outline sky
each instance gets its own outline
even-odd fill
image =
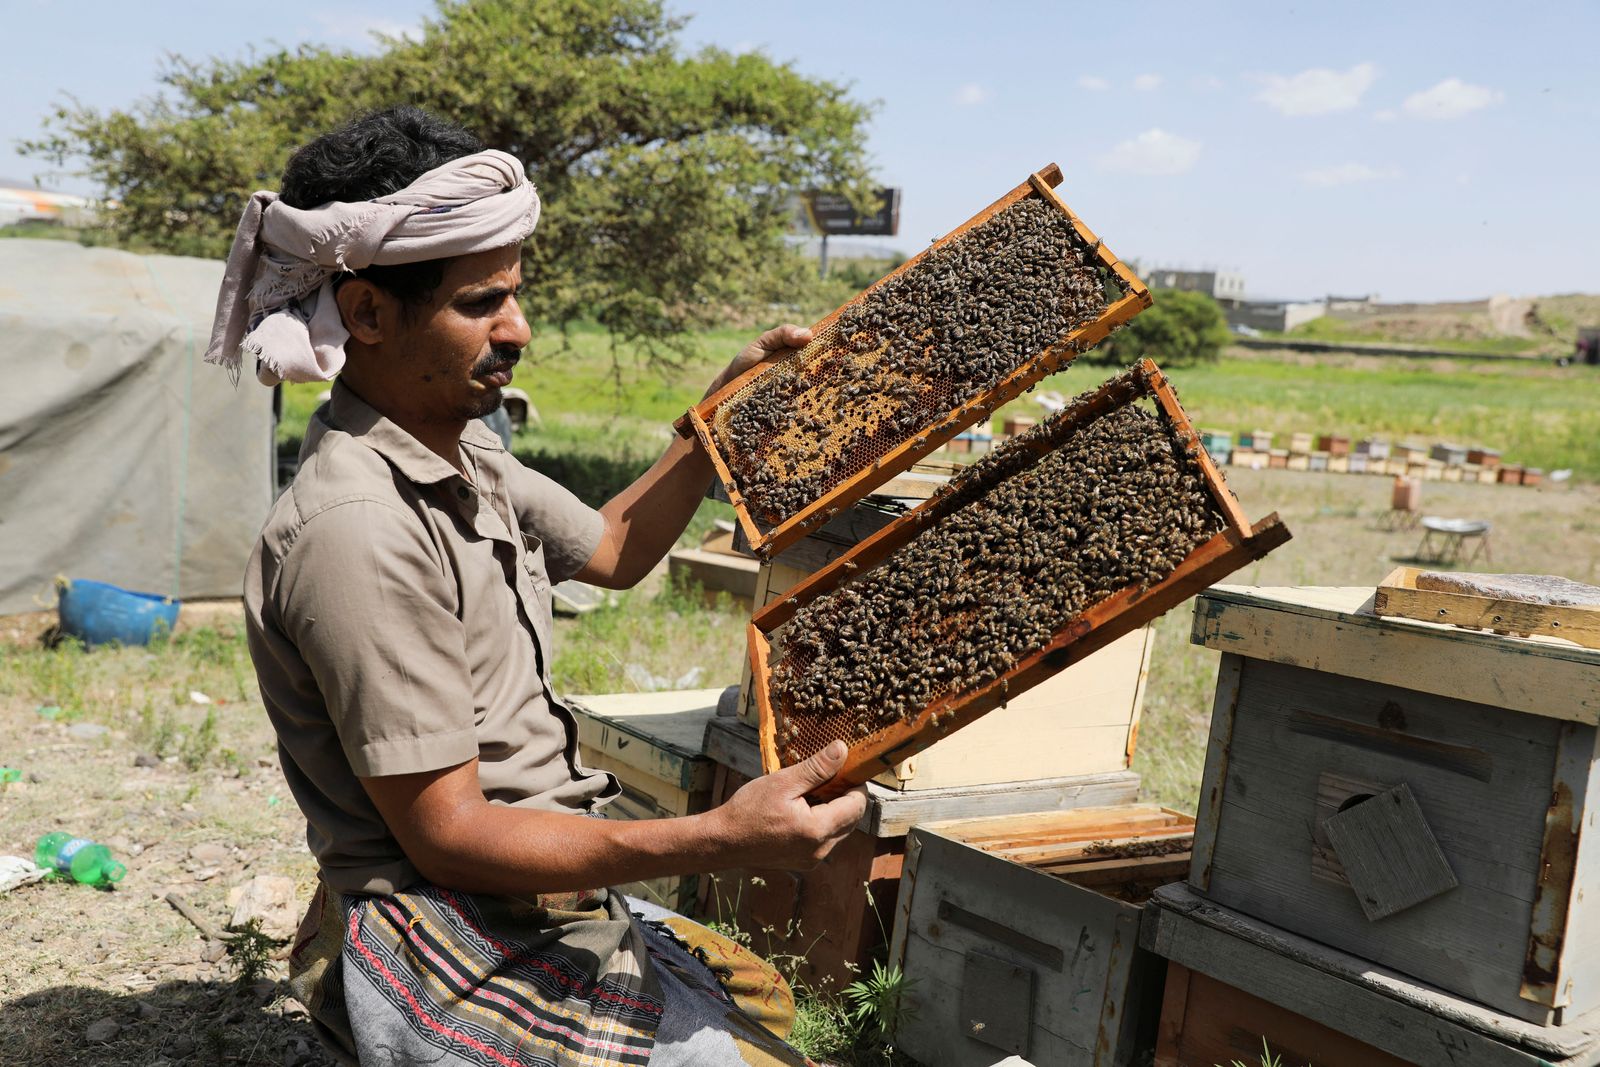
[[[1060,194],[1117,255],[1151,266],[1225,269],[1241,273],[1253,298],[1298,298],[1377,293],[1386,301],[1476,299],[1500,293],[1600,292],[1600,60],[1600,2],[1169,3],[847,2],[812,0],[803,5],[729,0],[673,0],[668,10],[690,18],[682,44],[761,52],[808,75],[848,84],[855,98],[876,103],[868,139],[878,178],[903,190],[900,235],[869,240],[913,253],[1052,160],[1065,171]],[[369,50],[371,29],[402,32],[434,10],[420,0],[276,0],[270,20],[245,3],[81,2],[68,8],[41,0],[0,0],[0,21],[12,42],[0,86],[0,177],[29,180],[47,166],[11,152],[16,139],[38,135],[43,116],[65,93],[97,108],[125,107],[154,92],[163,55],[242,57],[251,49],[308,41]],[[47,177],[49,187],[90,193],[81,179]]]

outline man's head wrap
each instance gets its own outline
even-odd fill
[[[206,361],[226,366],[237,378],[243,354],[255,358],[261,383],[327,381],[343,367],[347,337],[334,296],[333,278],[340,272],[466,255],[520,243],[534,231],[541,204],[518,159],[504,152],[490,150],[458,158],[427,172],[399,192],[359,203],[330,202],[304,211],[285,205],[274,192],[257,191],[247,203],[226,265]]]

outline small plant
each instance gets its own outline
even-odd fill
[[[262,932],[260,918],[252,918],[225,939],[229,966],[234,970],[237,983],[242,986],[250,984],[264,977],[270,969],[274,952],[286,943],[286,939],[276,938]]]
[[[1272,1052],[1269,1047],[1265,1037],[1262,1038],[1262,1052],[1259,1063],[1259,1067],[1284,1067],[1281,1056]],[[1227,1067],[1255,1067],[1238,1060],[1233,1060]],[[1305,1067],[1312,1067],[1308,1063]],[[1222,1067],[1222,1065],[1216,1065],[1216,1067]]]
[[[180,756],[184,765],[191,771],[200,769],[213,754],[217,746],[217,722],[215,709],[208,708],[204,719],[200,725],[188,735],[183,744]]]
[[[874,961],[871,976],[852,983],[842,991],[848,1005],[848,1016],[864,1038],[889,1043],[899,1027],[914,1018],[914,1007],[907,1001],[907,994],[915,982],[904,974],[898,964],[886,967],[881,961]]]

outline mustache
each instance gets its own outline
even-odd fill
[[[475,377],[508,370],[517,364],[521,357],[521,347],[507,343],[493,346],[490,351],[475,364],[471,373]]]

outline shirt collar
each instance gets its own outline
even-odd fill
[[[461,477],[460,472],[366,402],[340,380],[335,379],[329,410],[325,418],[332,425],[348,433],[375,451],[411,481],[418,484],[434,484]],[[462,438],[472,443],[479,443],[471,430],[478,420],[472,420]]]

